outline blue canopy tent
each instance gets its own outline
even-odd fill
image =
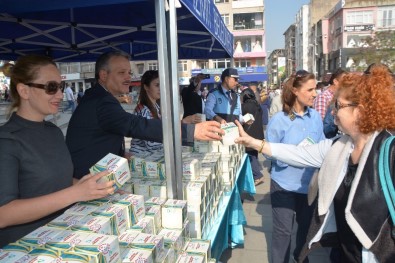
[[[59,62],[82,61],[94,61],[99,54],[114,49],[122,50],[130,54],[133,60],[154,60],[158,58],[157,51],[155,5],[157,1],[137,0],[69,0],[65,1],[49,0],[0,0],[0,59],[9,60],[14,60],[22,54],[31,53],[41,53],[49,55]],[[232,56],[233,48],[233,37],[224,24],[213,2],[209,0],[192,1],[188,0],[181,0],[181,8],[177,8],[178,54],[178,59],[226,58]]]
[[[15,60],[21,55],[32,53],[39,53],[51,56],[58,62],[87,61],[94,61],[101,53],[112,50],[121,50],[131,55],[132,60],[147,60],[158,59],[161,93],[161,105],[167,180],[168,198],[182,198],[181,133],[180,124],[177,63],[178,59],[199,59],[232,57],[233,51],[233,36],[227,29],[222,19],[212,0],[143,0],[0,0],[0,59],[7,60]]]

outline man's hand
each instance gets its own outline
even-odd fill
[[[215,121],[205,121],[207,122],[202,122],[195,125],[194,139],[199,140],[207,141],[214,140],[221,140],[221,136],[225,134],[225,132],[221,129],[220,128],[220,123],[219,123]]]

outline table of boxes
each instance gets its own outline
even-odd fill
[[[252,177],[251,167],[243,146],[237,145],[224,145],[220,142],[195,142],[194,147],[183,147],[183,200],[167,199],[166,180],[163,154],[150,153],[131,156],[129,160],[112,154],[106,156],[90,169],[93,174],[105,169],[112,172],[99,180],[113,180],[117,189],[115,193],[104,198],[75,204],[58,217],[15,242],[7,245],[0,250],[0,262],[93,262],[98,263],[111,262],[170,262],[216,262],[224,249],[228,246],[228,234],[233,243],[243,243],[242,225],[246,223],[240,200],[240,191],[245,190],[253,194],[255,190]]]

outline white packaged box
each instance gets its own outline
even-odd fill
[[[127,206],[123,204],[112,203],[108,203],[101,206],[94,212],[91,214],[94,216],[99,216],[109,218],[111,221],[112,234],[114,235],[118,235],[131,227],[131,225]]]
[[[149,198],[149,199],[145,201],[145,206],[148,207],[146,206],[158,205],[162,205],[166,202],[167,198],[156,197],[153,197]]]
[[[77,222],[71,226],[71,230],[84,232],[101,234],[106,235],[116,235],[116,233],[113,233],[112,225],[114,222],[109,217],[97,216],[87,215],[82,218]]]
[[[188,241],[185,247],[185,251],[189,254],[196,255],[202,255],[205,257],[205,261],[203,262],[208,262],[208,260],[211,256],[211,241],[209,240],[196,239],[192,239]]]
[[[69,228],[76,224],[86,216],[80,215],[66,214],[62,214],[48,223],[47,224],[48,227],[56,228],[64,230],[70,229]]]
[[[253,121],[251,122],[255,121],[255,119],[253,115],[249,113],[246,114],[242,116],[244,123],[248,123],[249,121]]]
[[[16,261],[12,261],[15,263],[28,263],[26,262],[33,263],[52,263],[57,261],[58,256],[55,251],[42,247],[38,248],[36,248],[31,251],[26,255]]]
[[[121,261],[123,263],[152,263],[154,262],[152,254],[152,251],[148,250],[139,249],[135,248],[131,248],[131,249],[124,250],[126,251],[122,254]]]
[[[82,215],[82,216],[87,215],[97,210],[99,206],[97,203],[89,202],[81,202],[75,204],[64,212],[65,214]]]
[[[49,241],[56,236],[60,234],[63,230],[58,228],[54,228],[46,226],[42,226],[21,238],[17,241],[19,245],[27,246],[30,250],[34,248],[43,246]]]
[[[166,181],[162,181],[156,180],[157,181],[153,181],[149,187],[149,196],[152,197],[156,197],[164,199],[166,199],[167,195],[167,186]]]
[[[118,189],[131,178],[131,176],[127,159],[113,154],[109,153],[99,161],[95,165],[90,168],[90,172],[93,174],[106,170],[110,172],[107,176],[102,177],[99,181],[100,182],[115,181],[114,186]]]
[[[0,262],[14,262],[18,259],[23,257],[28,254],[28,253],[31,249],[27,246],[24,246],[20,244],[14,243],[10,243],[2,248],[1,250],[0,248]]]
[[[153,219],[154,223],[154,228],[153,230],[154,234],[157,234],[160,229],[161,229],[162,225],[161,206],[159,205],[150,205],[146,211],[146,217],[151,218]]]
[[[183,162],[182,166],[183,172],[183,177],[187,179],[193,179],[199,174],[200,170],[200,164],[198,159],[192,158],[185,158],[181,161]]]
[[[181,229],[183,228],[183,224],[185,220],[187,217],[187,202],[184,200],[182,200],[168,199],[164,205],[162,207],[162,227],[166,228],[175,229]]]
[[[94,262],[118,263],[120,260],[120,250],[119,246],[118,237],[113,235],[90,234],[81,239],[79,243],[74,246],[74,250],[79,252],[78,254],[88,255],[89,257],[94,259]]]
[[[127,205],[129,214],[130,222],[131,226],[135,224],[145,216],[144,198],[142,195],[126,194],[115,194],[113,203],[118,203],[122,204]]]
[[[152,183],[152,181],[150,180],[141,179],[138,183],[136,181],[134,184],[134,192],[136,195],[140,195],[144,196],[144,199],[147,200],[150,196],[149,197],[150,191],[150,186]]]
[[[222,140],[221,140],[224,145],[233,145],[235,144],[234,140],[240,136],[239,134],[238,127],[232,122],[228,122],[230,123],[222,124],[221,125],[221,129],[224,130],[225,134],[224,136],[223,134]]]
[[[129,162],[131,175],[134,177],[140,177],[144,176],[143,172],[145,163],[145,158],[150,154],[147,152],[143,152],[145,153],[141,153],[138,155],[133,155],[129,157]]]
[[[164,228],[157,234],[162,237],[163,235],[165,248],[172,248],[175,250],[176,254],[180,251],[181,251],[184,246],[185,242],[185,239],[183,235],[183,230],[170,229],[166,229]]]
[[[155,234],[154,231],[155,231],[154,220],[152,217],[148,217],[146,216],[130,228],[130,230],[148,234]]]
[[[145,158],[145,165],[141,167],[144,168],[143,175],[154,179],[165,180],[166,180],[165,168],[165,164],[164,159],[161,155],[161,157],[150,155]]]
[[[194,182],[188,182],[184,189],[184,199],[186,199],[189,205],[190,204],[200,204],[205,202],[203,201],[205,194],[204,196],[205,191],[204,187],[204,183]]]
[[[185,252],[185,253],[180,254],[177,260],[177,263],[204,263],[204,256],[200,255],[189,255],[189,254]]]

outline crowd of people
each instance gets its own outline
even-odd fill
[[[270,190],[273,224],[271,258],[273,263],[289,262],[292,257],[295,262],[308,262],[308,255],[314,247],[332,247],[331,262],[395,262],[395,246],[393,225],[378,176],[378,161],[380,149],[387,138],[394,135],[395,123],[395,83],[393,73],[383,64],[373,64],[362,74],[345,72],[342,68],[335,71],[326,87],[322,88],[317,84],[315,75],[305,70],[296,71],[284,83],[283,88],[270,91],[260,88],[255,82],[240,90],[238,70],[230,67],[223,71],[218,86],[209,91],[200,85],[207,76],[199,74],[191,79],[190,84],[181,94],[184,112],[181,123],[183,144],[197,140],[221,140],[221,124],[236,122],[241,136],[235,142],[245,145],[252,169],[255,185],[270,183]],[[63,100],[63,90],[60,74],[54,62],[46,56],[28,55],[19,58],[11,70],[10,94],[13,99],[8,122],[0,127],[0,177],[3,182],[0,187],[0,247],[14,241],[51,220],[73,203],[102,197],[114,192],[113,182],[97,183],[98,178],[107,175],[107,170],[93,176],[88,169],[109,152],[119,155],[157,152],[162,150],[163,135],[161,121],[159,73],[155,70],[146,71],[141,78],[141,88],[133,114],[126,112],[116,97],[129,91],[131,70],[128,55],[121,52],[107,52],[97,59],[95,69],[96,84],[79,97],[77,106],[70,86],[65,89],[68,107],[72,111],[65,142],[60,128],[44,120],[46,116],[58,112]],[[259,154],[270,160],[270,181],[264,183]],[[393,180],[395,149],[392,144],[390,151],[390,172]],[[289,249],[295,221],[297,225],[295,250]],[[133,137],[128,150],[124,143],[124,137]],[[244,120],[248,114],[252,119]]]

